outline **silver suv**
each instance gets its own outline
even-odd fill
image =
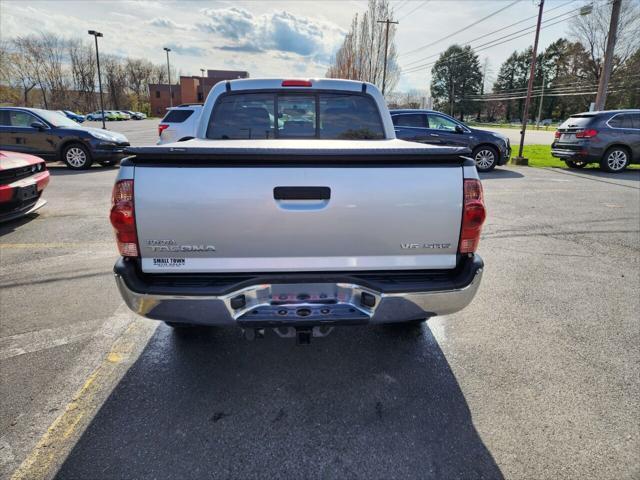
[[[195,132],[202,108],[202,104],[185,104],[175,107],[169,108],[166,115],[162,120],[158,127],[159,140],[156,144],[163,144],[172,142],[189,140],[196,136]]]

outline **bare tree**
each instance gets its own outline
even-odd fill
[[[104,81],[103,85],[108,93],[109,103],[115,110],[119,110],[129,106],[129,102],[127,96],[127,74],[123,60],[119,57],[112,55],[104,55],[103,60],[101,63],[104,77]]]
[[[393,13],[388,0],[369,0],[367,11],[360,16],[356,15],[353,20],[350,29],[342,45],[336,54],[326,74],[329,78],[345,78],[371,82],[381,88],[382,84],[385,56],[385,25],[377,20],[391,19]],[[387,60],[386,91],[392,91],[397,84],[400,74],[400,69],[397,62],[397,52],[394,39],[396,30],[396,26],[389,26],[389,44]]]
[[[34,89],[37,84],[33,71],[25,56],[20,53],[13,45],[4,40],[0,45],[0,84],[22,91],[22,102],[24,106],[30,106],[29,93]],[[0,102],[4,103],[10,100],[10,95],[8,89],[3,93],[3,97]]]
[[[67,48],[66,41],[61,37],[53,33],[42,33],[39,38],[34,38],[34,43],[38,49],[39,58],[41,63],[40,67],[43,80],[43,83],[50,93],[50,103],[49,108],[56,109],[67,108],[68,98],[68,93],[70,89],[70,81],[68,73],[66,60]]]
[[[36,83],[40,90],[41,95],[45,108],[48,108],[47,93],[46,85],[44,80],[43,57],[38,38],[33,36],[26,36],[14,38],[13,43],[16,53],[20,58],[16,60],[20,64]]]
[[[83,111],[91,111],[97,109],[96,84],[96,77],[97,71],[95,53],[90,42],[85,43],[78,39],[68,41],[68,51],[73,87],[75,95],[71,102],[76,109]]]
[[[133,96],[132,107],[141,111],[148,102],[148,88],[147,86],[150,82],[153,75],[154,65],[147,60],[141,59],[127,59],[125,64],[128,87]]]
[[[612,7],[612,2],[595,3],[591,14],[578,16],[572,19],[570,30],[573,37],[581,43],[589,54],[589,67],[593,74],[593,78],[598,79],[601,71],[606,46]],[[615,58],[612,72],[614,76],[619,67],[627,61],[640,47],[640,3],[636,0],[623,0],[622,3],[618,28],[615,52]]]

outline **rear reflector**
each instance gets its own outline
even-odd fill
[[[596,136],[598,132],[597,130],[593,129],[586,129],[586,130],[579,132],[576,133],[576,138],[592,138]]]
[[[312,87],[312,82],[307,80],[284,80],[281,85],[283,87]]]
[[[139,251],[135,219],[134,196],[134,180],[121,180],[116,183],[113,189],[112,198],[112,207],[110,213],[110,220],[115,232],[118,248],[122,256],[129,257],[137,257]]]
[[[480,181],[476,179],[464,179],[464,198],[462,220],[459,248],[459,253],[463,254],[470,253],[474,253],[477,249],[479,243],[482,226],[486,217],[486,212],[483,199],[483,190]]]
[[[160,136],[162,132],[163,131],[169,127],[169,125],[165,124],[159,124],[158,127],[158,135]]]

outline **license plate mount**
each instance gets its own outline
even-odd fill
[[[30,185],[25,187],[21,187],[18,191],[18,199],[22,201],[27,201],[37,197],[38,193],[36,185]]]

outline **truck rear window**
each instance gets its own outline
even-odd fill
[[[384,139],[384,131],[381,118],[376,105],[372,98],[364,94],[320,93],[256,93],[233,93],[221,97],[214,107],[207,130],[207,139],[258,139],[291,138],[349,139]]]
[[[182,109],[184,110],[170,110],[165,116],[162,120],[162,123],[182,123],[187,119],[193,114],[194,110]]]

